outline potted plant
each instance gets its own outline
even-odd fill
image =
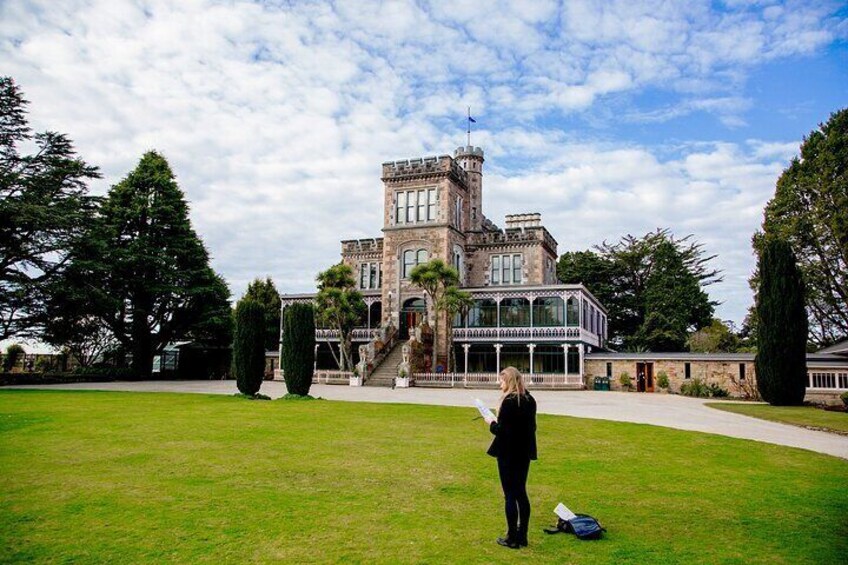
[[[625,371],[620,374],[619,380],[622,390],[629,391],[631,390],[632,386],[631,382],[631,378],[628,372]]]
[[[660,371],[657,375],[657,384],[659,387],[661,393],[668,393],[669,385],[669,378],[666,372]]]
[[[405,388],[409,387],[409,383],[408,374],[405,368],[400,368],[398,372],[398,376],[395,382],[395,386],[399,388]]]
[[[356,366],[354,366],[352,374],[349,384],[351,386],[362,386],[362,379],[359,373],[359,368]]]

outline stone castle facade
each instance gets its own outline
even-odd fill
[[[604,348],[608,313],[584,286],[559,284],[556,276],[557,242],[541,222],[540,213],[508,214],[503,230],[485,216],[483,206],[484,151],[478,147],[465,146],[448,155],[386,162],[382,164],[383,202],[382,237],[342,241],[341,260],[352,268],[369,308],[361,327],[353,334],[360,346],[374,339],[375,331],[396,328],[400,342],[407,340],[422,323],[432,324],[437,314],[421,289],[410,283],[409,272],[417,265],[438,257],[458,270],[461,288],[471,294],[475,301],[467,316],[456,320],[439,319],[440,329],[452,324],[457,368],[465,373],[497,372],[501,366],[514,365],[528,373],[580,376],[586,351]],[[448,332],[441,331],[425,372],[443,372],[448,364]],[[337,339],[331,330],[318,330],[319,364],[326,366],[331,358],[322,350],[331,347]],[[286,295],[282,302],[309,300],[315,295]]]

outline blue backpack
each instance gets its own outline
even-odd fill
[[[544,531],[549,534],[564,533],[572,533],[581,540],[592,540],[601,538],[602,532],[606,531],[595,518],[584,514],[576,514],[575,517],[567,521],[559,518],[556,527],[546,528]]]

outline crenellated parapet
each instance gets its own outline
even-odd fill
[[[387,183],[402,181],[424,179],[433,179],[447,177],[464,187],[468,185],[468,175],[458,162],[447,155],[437,156],[385,162],[382,166],[382,180]]]
[[[345,240],[341,242],[343,255],[376,253],[382,256],[383,250],[383,238],[365,238],[367,239]]]
[[[550,250],[552,254],[556,254],[558,245],[556,241],[544,226],[533,226],[535,227],[513,228],[509,228],[502,230],[477,233],[469,233],[467,242],[469,246],[481,247],[502,246],[518,244],[541,243]]]

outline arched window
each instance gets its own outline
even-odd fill
[[[461,247],[456,244],[453,249],[452,265],[457,271],[459,275],[459,280],[460,284],[463,284],[465,279],[464,272],[464,255],[463,251]]]
[[[382,306],[380,301],[375,301],[369,308],[370,329],[378,328],[381,326],[382,310]]]
[[[417,252],[416,257],[416,264],[420,264],[425,263],[428,261],[428,255],[427,251],[423,249],[419,249]]]

